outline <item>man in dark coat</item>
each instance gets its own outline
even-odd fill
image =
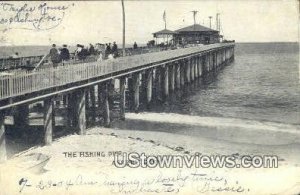
[[[134,42],[133,49],[137,49],[138,47],[136,42]]]
[[[55,44],[53,44],[51,50],[50,48],[49,56],[50,54],[50,59],[53,64],[54,67],[56,67],[61,60],[61,59]]]
[[[64,48],[60,49],[60,56],[63,62],[64,61],[68,61],[70,58],[70,54],[68,48],[67,50],[67,45],[63,45],[63,47]]]
[[[118,57],[118,48],[116,42],[114,42],[112,48],[112,53],[114,57],[114,58]]]
[[[95,49],[93,45],[91,44],[90,43],[89,50],[89,54],[91,55],[95,55]]]

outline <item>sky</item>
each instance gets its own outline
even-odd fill
[[[202,0],[184,1],[159,0],[153,1],[132,1],[124,0],[126,20],[126,44],[133,44],[135,40],[138,43],[146,43],[154,38],[151,33],[164,29],[163,13],[166,11],[167,30],[175,30],[193,24],[193,17],[192,10],[198,11],[196,18],[196,23],[209,27],[209,16],[213,16],[212,24],[215,29],[215,19],[216,13],[220,13],[221,21],[221,32],[227,40],[235,40],[238,42],[297,42],[299,38],[299,21],[298,0],[217,0],[206,1]],[[100,42],[101,43],[111,42],[115,41],[120,45],[122,41],[122,10],[121,1],[87,1],[45,2],[49,8],[47,12],[50,17],[61,17],[60,21],[47,22],[36,29],[30,22],[13,22],[9,24],[3,20],[14,16],[19,12],[10,11],[8,6],[4,7],[0,2],[0,45],[49,45],[53,43],[60,44],[75,44],[79,43],[83,44]],[[42,2],[26,2],[26,8],[33,7],[37,9],[29,14],[31,19],[36,19],[40,17],[43,9],[38,9]],[[22,7],[25,2],[9,2],[16,8]],[[58,6],[64,6],[69,8],[63,10],[58,10]],[[22,18],[27,12],[21,12]]]

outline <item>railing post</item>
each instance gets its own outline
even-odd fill
[[[6,144],[5,127],[5,112],[4,110],[0,110],[0,163],[6,161],[7,157],[6,150]]]

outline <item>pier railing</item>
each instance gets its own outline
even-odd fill
[[[35,56],[31,56],[12,58],[14,57],[6,57],[0,58],[0,71],[8,70],[12,70],[21,68],[26,69],[33,69],[37,66],[43,66],[43,64],[50,64],[48,57],[46,58],[44,57],[48,55],[39,55]],[[136,55],[161,51],[164,50],[169,49],[171,48],[163,47],[140,47],[136,49],[130,48],[126,48],[125,56],[129,56]],[[74,53],[70,53],[70,59],[67,63],[81,63],[87,61],[96,61],[96,60],[98,56],[92,55],[90,59],[85,60],[77,60],[75,57],[75,53],[73,52]],[[118,52],[120,56],[122,56],[122,52],[119,48]],[[93,58],[93,60],[89,60],[92,58]]]
[[[99,62],[94,62],[74,64],[68,64],[63,66],[53,67],[46,67],[32,71],[17,71],[10,73],[2,74],[0,77],[0,100],[42,90],[64,85],[97,77],[115,72],[121,71],[132,68],[162,62],[173,59],[177,59],[181,57],[185,57],[189,55],[194,55],[198,53],[220,48],[225,47],[234,46],[230,43],[224,44],[217,44],[194,47],[163,51],[123,57],[111,60],[107,60]]]

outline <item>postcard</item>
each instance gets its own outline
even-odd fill
[[[299,59],[299,1],[293,0],[244,0],[216,0],[212,1],[196,0],[156,0],[150,1],[120,0],[100,1],[0,1],[0,195],[23,194],[228,194],[263,195],[300,194],[300,114]]]

